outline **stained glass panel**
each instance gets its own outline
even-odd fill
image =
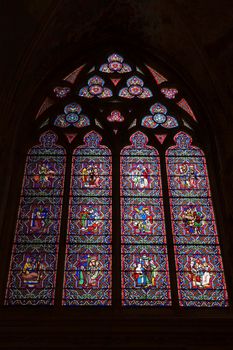
[[[66,252],[65,273],[63,300],[63,305],[111,305],[111,204],[111,153],[107,147],[100,145],[101,139],[100,135],[93,131],[84,136],[85,145],[79,147],[74,151],[72,169],[72,180],[70,196],[69,221]]]
[[[13,248],[5,303],[13,305],[50,305],[54,303],[54,292],[56,276],[58,246],[60,226],[65,165],[65,150],[60,146],[56,145],[56,135],[51,132],[47,132],[40,137],[40,144],[34,147],[29,151],[26,164],[16,231]]]
[[[174,128],[178,126],[178,122],[177,121],[174,117],[167,115],[167,108],[163,105],[159,103],[154,103],[150,108],[151,115],[150,115],[143,117],[142,122],[141,120],[141,125],[148,128],[155,128],[159,126],[161,126],[168,129]]]
[[[125,118],[124,117],[121,113],[121,112],[117,110],[113,110],[110,115],[107,116],[107,120],[110,122],[123,122]]]
[[[183,132],[179,132],[175,137],[176,145],[169,148],[166,154],[169,190],[172,220],[173,238],[174,243],[179,297],[180,306],[218,306],[222,307],[228,305],[228,300],[221,256],[211,197],[206,164],[204,153],[198,148],[192,145],[192,138]]]
[[[105,63],[100,67],[100,71],[106,73],[118,73],[122,74],[123,73],[127,73],[132,71],[132,69],[128,64],[124,63],[124,58],[118,54],[114,53],[115,54],[110,55],[107,60],[108,60],[108,63]]]
[[[57,86],[59,87],[55,87],[53,90],[54,93],[57,98],[63,98],[65,97],[70,93],[71,89],[70,87],[61,87]]]
[[[131,145],[124,148],[121,154],[121,209],[122,231],[122,304],[143,306],[148,305],[167,306],[171,304],[170,285],[169,278],[163,206],[160,172],[160,164],[157,149],[147,145],[148,139],[142,132],[137,132],[130,137]]]
[[[163,93],[165,97],[169,99],[173,99],[175,98],[177,93],[178,93],[178,90],[174,88],[162,88],[161,91]]]
[[[95,75],[88,80],[88,85],[82,88],[79,92],[79,96],[90,98],[96,97],[101,99],[102,98],[107,98],[112,96],[112,91],[108,88],[104,87],[105,83],[105,81],[101,78],[99,76]]]
[[[54,122],[54,125],[63,128],[65,128],[69,126],[73,126],[79,128],[85,127],[90,125],[90,119],[86,115],[80,114],[82,111],[82,109],[80,105],[74,102],[69,104],[65,106],[64,110],[64,114],[61,114],[57,116]]]
[[[130,99],[134,98],[138,98],[143,99],[152,97],[153,95],[151,91],[151,90],[146,87],[144,87],[144,83],[142,79],[141,79],[136,76],[133,76],[127,80],[127,87],[122,88],[119,93],[120,98],[121,97]]]

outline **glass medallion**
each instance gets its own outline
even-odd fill
[[[78,121],[79,120],[79,116],[75,113],[70,113],[68,114],[67,114],[65,118],[66,118],[66,121],[70,123],[74,123]]]
[[[103,90],[102,86],[98,85],[93,85],[89,87],[89,92],[94,95],[98,95],[102,93],[103,91]]]
[[[142,95],[141,94],[143,90],[140,86],[136,85],[134,86],[130,86],[128,89],[129,93],[136,96],[138,95]]]
[[[165,115],[160,113],[158,113],[154,115],[153,118],[155,122],[159,124],[163,124],[166,120],[167,119]]]

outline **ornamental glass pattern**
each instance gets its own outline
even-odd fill
[[[162,195],[160,172],[160,163],[157,150],[153,147],[147,145],[148,139],[142,132],[136,132],[130,137],[131,145],[124,148],[121,153],[121,213],[122,235],[122,305],[128,305],[143,306],[147,305],[154,306],[169,306],[171,302],[167,252],[165,231],[164,214]]]
[[[34,147],[29,151],[26,163],[23,186],[21,196],[16,230],[13,248],[5,303],[9,305],[52,305],[54,301],[58,249],[64,178],[65,164],[65,150],[60,146],[56,144],[56,135],[52,132],[46,132],[40,138],[40,144]]]
[[[77,147],[73,154],[69,217],[65,267],[65,274],[63,300],[63,305],[110,305],[111,303],[111,203],[112,180],[111,168],[111,152],[107,147],[100,145],[102,137],[97,133],[92,131],[84,137],[84,145]]]
[[[181,306],[206,306],[204,307],[218,306],[222,307],[228,305],[228,298],[226,288],[221,255],[212,203],[205,157],[203,151],[197,147],[192,146],[192,140],[190,136],[183,132],[179,132],[174,138],[176,145],[169,148],[166,153],[167,170],[171,211],[172,224],[177,276],[179,301]]]

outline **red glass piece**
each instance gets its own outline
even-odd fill
[[[65,134],[65,135],[67,138],[69,143],[73,143],[72,142],[75,138],[77,134],[75,133],[71,134]]]
[[[167,134],[156,134],[155,136],[162,145],[165,140],[167,136]]]
[[[162,75],[150,67],[146,65],[146,66],[149,70],[155,80],[158,85],[162,83],[163,82],[167,81],[167,79]]]
[[[184,98],[180,100],[177,104],[177,105],[188,113],[194,120],[195,121],[197,122],[197,120],[191,108],[185,99]]]
[[[111,80],[115,87],[117,84],[118,84],[121,79],[111,79]]]

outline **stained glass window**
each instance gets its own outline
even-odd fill
[[[40,137],[40,144],[34,147],[29,151],[26,164],[17,225],[13,247],[9,277],[6,296],[6,304],[31,305],[50,305],[54,303],[54,298],[56,275],[60,223],[62,204],[63,186],[65,166],[65,153],[64,149],[56,144],[56,135],[51,132],[47,132]]]
[[[183,132],[179,132],[174,138],[176,145],[169,148],[166,153],[167,159],[167,169],[171,210],[173,234],[175,253],[178,286],[179,300],[181,306],[227,306],[228,302],[221,255],[218,239],[214,213],[212,203],[207,170],[204,154],[198,147],[192,146],[192,138]]]
[[[169,280],[168,265],[165,230],[163,204],[160,173],[160,163],[158,153],[155,148],[147,145],[148,139],[142,132],[137,132],[130,137],[131,145],[124,148],[121,154],[121,204],[122,236],[122,301],[123,305],[140,305],[163,306],[171,304],[171,300]]]
[[[198,122],[189,99],[184,98],[181,86],[177,88],[167,75],[148,65],[136,64],[130,58],[116,52],[109,53],[101,60],[90,60],[72,71],[54,85],[37,113],[35,123],[41,136],[40,143],[29,151],[27,159],[12,253],[5,303],[24,305],[54,305],[58,252],[60,243],[57,291],[56,296],[61,296],[63,306],[107,306],[112,305],[135,306],[168,307],[177,304],[177,298],[181,307],[219,306],[224,307],[228,305],[228,299],[204,153],[192,144],[192,138],[184,132],[195,133]],[[113,236],[115,258],[112,272],[112,238]],[[58,145],[56,135],[52,130],[56,131],[64,148]],[[114,224],[112,228],[112,202],[114,206]],[[65,191],[63,189],[65,172],[66,176]],[[175,146],[171,147],[175,133]],[[112,289],[112,275],[115,282]]]
[[[84,136],[84,145],[77,147],[73,154],[72,171],[72,181],[70,195],[69,222],[67,242],[63,304],[68,305],[107,305],[111,304],[111,182],[111,155],[110,151],[107,147],[100,145],[101,139],[100,135],[93,131]]]

